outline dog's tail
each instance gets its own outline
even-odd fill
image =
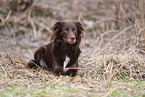
[[[35,60],[31,60],[27,63],[27,67],[32,68],[34,68],[39,67],[39,63]]]

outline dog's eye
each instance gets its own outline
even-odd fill
[[[74,28],[71,30],[76,31],[76,29]]]
[[[64,28],[64,31],[69,31],[69,28]]]

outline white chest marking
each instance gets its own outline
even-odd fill
[[[67,72],[68,70],[66,68],[67,65],[70,60],[71,59],[67,56],[66,56],[63,66],[64,72]]]

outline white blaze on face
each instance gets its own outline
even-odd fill
[[[63,67],[65,73],[66,71],[67,73],[68,69],[66,69],[66,67],[68,63],[70,60],[71,59],[67,56],[66,56]]]

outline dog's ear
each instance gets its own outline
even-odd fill
[[[82,34],[83,31],[85,31],[81,23],[77,21],[76,24],[79,34]]]
[[[54,41],[57,37],[57,33],[58,33],[61,27],[62,21],[57,21],[52,28],[52,32],[54,33],[52,33],[50,41]]]
[[[61,26],[62,20],[61,22],[60,20],[56,22],[52,28],[52,31],[56,31],[54,30],[60,29],[60,24]]]

